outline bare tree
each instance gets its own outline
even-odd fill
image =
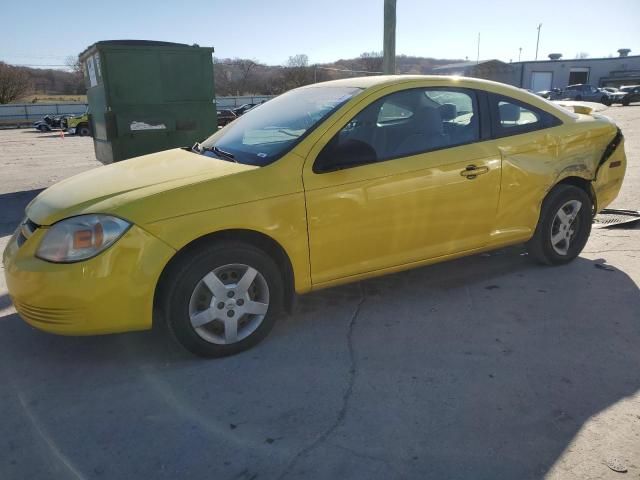
[[[82,63],[80,62],[79,55],[75,56],[68,56],[65,61],[65,63],[73,75],[70,81],[66,82],[64,86],[65,93],[72,94],[84,94],[86,91],[84,80],[84,75]]]
[[[8,103],[19,99],[25,96],[30,90],[29,76],[26,71],[20,68],[9,65],[3,62],[0,62],[0,104]]]
[[[252,60],[236,58],[233,62],[239,73],[239,79],[237,89],[237,94],[242,95],[247,93],[247,86],[251,79],[253,71],[259,66],[258,63]]]
[[[312,76],[312,71],[309,65],[308,55],[304,54],[299,54],[289,57],[283,72],[284,90],[295,88],[311,83],[313,79]]]
[[[66,58],[65,63],[69,70],[76,74],[82,75],[83,74],[83,70],[82,65],[80,61],[79,56],[75,56],[71,55]]]
[[[360,69],[370,72],[381,72],[382,70],[383,56],[382,52],[375,52],[365,52],[360,55],[359,60],[359,64]]]
[[[308,67],[309,61],[307,54],[298,54],[289,57],[287,61],[286,66],[290,68],[297,68]]]

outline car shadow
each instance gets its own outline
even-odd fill
[[[495,479],[500,478],[541,478],[549,471],[587,420],[640,389],[640,379],[634,366],[640,364],[640,354],[634,346],[640,339],[640,292],[635,281],[623,271],[602,259],[590,260],[581,257],[568,265],[556,268],[533,265],[522,247],[516,247],[363,282],[364,301],[359,311],[353,339],[356,370],[351,416],[347,416],[339,444],[368,458],[382,458],[389,462],[403,458],[411,465],[404,470],[407,477]],[[340,295],[358,296],[353,286],[312,294],[299,302],[301,311],[320,316]],[[398,445],[385,445],[381,438],[403,438]],[[375,437],[363,437],[361,431],[375,431]],[[318,457],[331,460],[329,449]],[[398,431],[412,432],[405,438]],[[605,458],[594,460],[596,466]]]
[[[24,211],[29,202],[45,189],[40,188],[31,190],[0,194],[0,237],[12,234],[24,217]]]
[[[308,478],[334,478],[339,470],[343,478],[452,478],[456,479],[543,478],[588,419],[638,391],[640,293],[634,280],[619,267],[581,257],[563,267],[543,267],[532,264],[522,247],[514,247],[301,296],[292,315],[280,319],[271,335],[257,347],[234,357],[209,361],[194,358],[175,345],[161,327],[149,332],[81,338],[50,336],[27,327],[14,312],[0,313],[0,361],[21,357],[24,365],[13,373],[13,381],[27,390],[44,379],[56,378],[63,384],[53,391],[98,385],[105,396],[111,387],[120,392],[117,402],[122,412],[142,401],[151,406],[161,399],[168,399],[160,410],[202,425],[253,423],[243,440],[264,443],[262,427],[265,422],[278,442],[268,454],[257,449],[243,465],[272,479],[293,463]],[[66,452],[82,452],[82,446],[59,425],[48,432]],[[137,386],[131,398],[121,392],[123,382]],[[203,410],[204,398],[216,398],[216,409]],[[82,423],[85,432],[100,428],[88,417]],[[166,451],[164,461],[168,469],[178,461]],[[211,433],[211,445],[224,441]],[[133,466],[122,458],[123,471]],[[41,398],[43,416],[50,414]],[[339,400],[327,401],[328,391]],[[7,301],[0,296],[0,312]],[[73,459],[83,466],[81,454]]]

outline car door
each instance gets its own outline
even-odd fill
[[[464,89],[431,87],[401,90],[373,99],[347,122],[331,127],[312,149],[306,161],[303,175],[306,201],[312,283],[318,285],[348,277],[387,269],[477,248],[487,244],[494,223],[500,184],[500,154],[492,142],[481,142],[480,113],[476,92]]]
[[[548,190],[550,181],[554,180],[554,165],[558,157],[559,141],[554,127],[561,125],[561,121],[553,115],[525,102],[513,98],[490,93],[488,100],[492,121],[492,136],[502,155],[501,176],[501,191],[493,238],[496,244],[512,243],[529,239],[536,226],[541,203]]]

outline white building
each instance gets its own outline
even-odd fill
[[[584,83],[599,87],[608,86],[636,85],[640,84],[640,55],[628,56],[629,49],[620,49],[618,57],[573,59],[562,59],[560,54],[551,54],[549,60],[529,61],[507,63],[497,60],[488,60],[477,62],[467,62],[442,66],[435,68],[433,73],[449,75],[461,75],[489,79],[536,91],[549,90],[553,88],[563,88],[568,85]]]

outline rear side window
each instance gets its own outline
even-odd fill
[[[504,128],[509,128],[532,124],[540,121],[540,116],[533,111],[522,106],[508,101],[501,100],[498,104],[498,111],[500,126]]]
[[[549,128],[560,125],[561,121],[555,116],[536,107],[515,99],[494,94],[489,94],[489,100],[492,119],[493,137],[501,137],[521,134]]]

